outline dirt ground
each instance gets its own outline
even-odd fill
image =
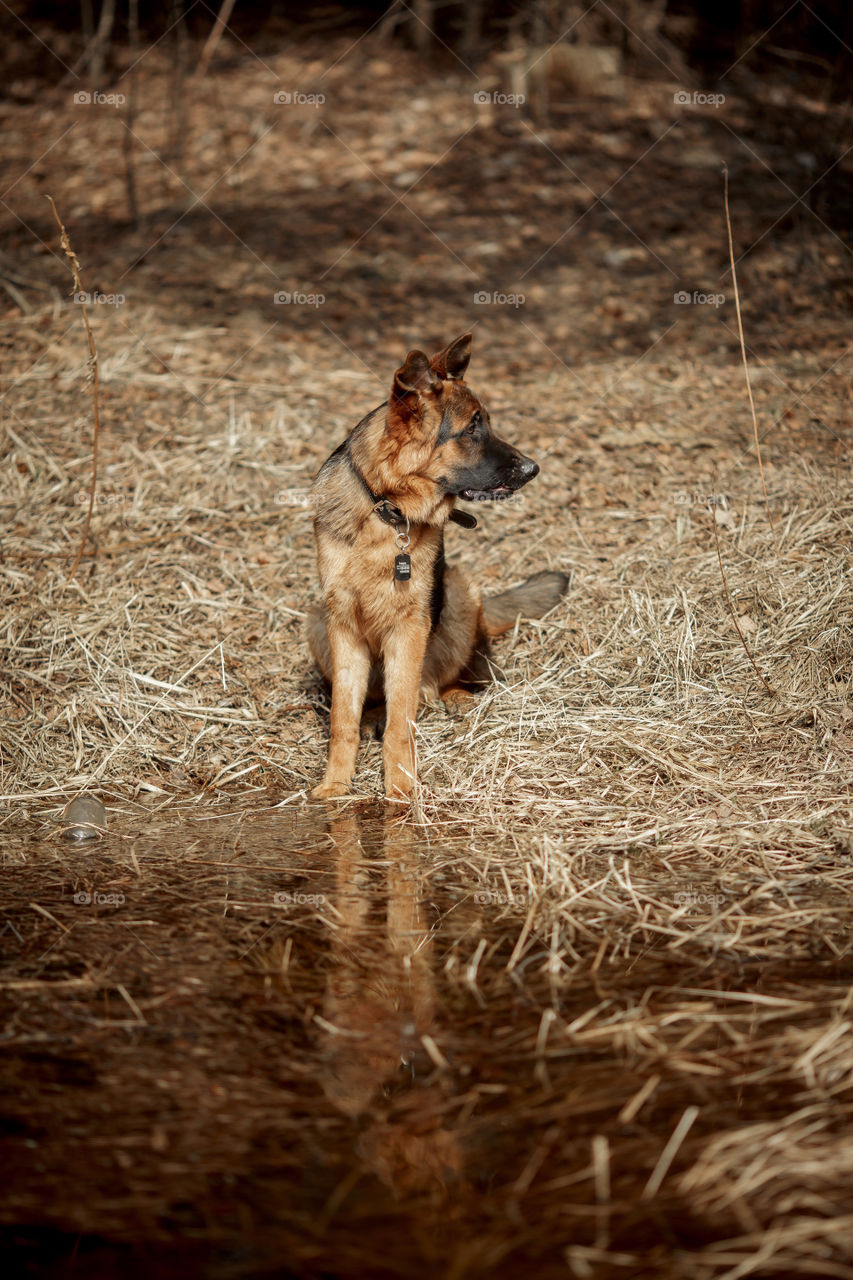
[[[336,35],[254,53],[227,39],[206,78],[192,80],[159,45],[109,88],[126,101],[76,101],[73,80],[10,79],[3,106],[2,459],[0,817],[5,871],[0,929],[5,1253],[21,1275],[394,1276],[429,1268],[447,1276],[853,1276],[850,953],[853,901],[851,516],[849,159],[830,163],[846,117],[801,86],[757,85],[734,72],[718,105],[666,74],[626,81],[617,97],[565,101],[543,120],[502,99],[499,63],[476,68]],[[318,465],[386,391],[408,348],[436,349],[467,330],[475,336],[469,383],[487,397],[495,426],[542,466],[518,500],[476,512],[481,528],[450,533],[448,553],[494,591],[548,566],[572,574],[565,602],[495,645],[496,682],[477,698],[427,707],[418,725],[421,795],[410,817],[381,812],[379,743],[364,740],[352,803],[325,807],[306,798],[323,771],[329,705],[300,633],[316,584],[307,490]],[[101,427],[92,531],[73,579],[93,468],[91,387],[85,329],[47,196],[52,195],[79,259],[98,356]],[[76,846],[61,837],[62,806],[81,791],[104,799],[110,833]],[[728,170],[734,252],[766,490],[762,487],[740,347],[723,207],[723,164]]]

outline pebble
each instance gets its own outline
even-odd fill
[[[95,828],[105,829],[107,824],[105,807],[97,797],[83,794],[74,799],[67,805],[63,815],[65,826],[63,833],[65,839],[80,840],[97,838],[101,832]]]

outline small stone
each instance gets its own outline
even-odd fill
[[[98,837],[107,825],[106,812],[102,803],[97,797],[84,794],[75,798],[67,805],[63,815],[65,826],[63,834],[65,839],[80,840]]]

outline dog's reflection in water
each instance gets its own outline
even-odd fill
[[[321,1085],[327,1097],[339,1111],[364,1123],[356,1149],[363,1163],[398,1194],[425,1193],[440,1197],[462,1177],[462,1156],[456,1137],[444,1125],[452,1090],[449,1076],[442,1072],[443,1056],[433,1037],[441,1038],[435,1026],[436,998],[431,963],[430,924],[421,898],[416,842],[412,825],[387,815],[382,831],[381,861],[371,866],[366,860],[359,820],[355,815],[332,819],[328,831],[337,848],[336,926],[331,941],[331,966],[326,987],[321,1025]]]

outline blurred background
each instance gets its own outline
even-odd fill
[[[56,227],[44,194],[54,194],[94,287],[124,296],[137,314],[148,303],[185,323],[213,319],[267,345],[311,343],[375,367],[367,346],[379,343],[381,380],[402,342],[445,342],[446,332],[488,319],[494,342],[570,365],[606,348],[641,356],[675,319],[674,293],[719,293],[729,259],[722,221],[722,164],[730,170],[732,212],[753,332],[784,314],[850,303],[849,232],[853,202],[849,138],[853,21],[848,4],[647,2],[430,3],[375,5],[208,3],[85,2],[4,6],[2,53],[4,279],[11,299],[19,304],[67,277],[66,264],[54,258]],[[701,347],[727,342],[709,306],[692,308],[689,325]],[[311,303],[274,301],[287,293],[312,297]]]

